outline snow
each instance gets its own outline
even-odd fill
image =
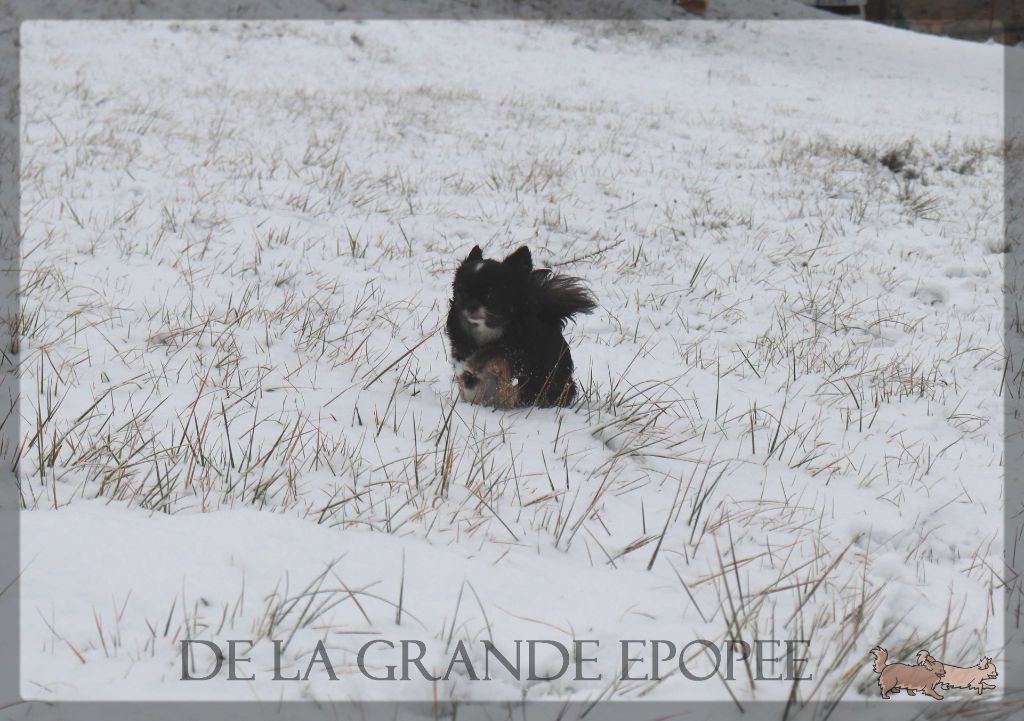
[[[789,22],[29,22],[22,26],[22,503],[22,695],[40,699],[594,699],[783,699],[791,683],[686,680],[678,671],[658,682],[614,680],[621,639],[763,638],[809,639],[813,680],[798,688],[801,699],[874,697],[867,651],[882,640],[908,661],[922,644],[963,666],[1000,653],[1002,473],[1002,50],[844,20]],[[538,263],[586,278],[602,307],[569,330],[583,398],[573,410],[490,411],[458,401],[441,327],[453,268],[475,243],[495,257],[527,242]],[[516,639],[600,640],[599,681],[472,681],[457,671],[446,681],[373,682],[355,669],[355,653],[368,638],[423,640],[432,669],[463,639],[477,662],[484,638],[507,650]],[[181,639],[252,639],[252,681],[179,681]],[[289,640],[283,674],[301,671],[322,639],[343,682],[316,671],[306,681],[272,681],[273,639]]]

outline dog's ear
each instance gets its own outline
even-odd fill
[[[928,663],[929,655],[928,651],[924,650],[920,650],[916,656],[916,660],[918,665],[927,665]]]
[[[474,245],[474,246],[465,260],[468,261],[483,260],[482,251],[478,245]]]
[[[532,258],[528,247],[524,245],[519,247],[518,249],[504,259],[503,265],[527,275],[532,269]]]

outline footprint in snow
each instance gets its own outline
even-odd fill
[[[949,294],[944,288],[934,285],[921,285],[913,292],[913,296],[929,306],[940,306],[946,304],[949,298]]]

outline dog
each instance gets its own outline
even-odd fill
[[[578,391],[573,377],[574,365],[563,331],[567,322],[579,313],[591,313],[598,305],[581,279],[554,273],[548,269],[534,269],[531,254],[527,246],[522,246],[500,261],[484,258],[480,246],[475,246],[455,271],[446,327],[461,397],[469,402],[504,408],[527,406],[568,406],[574,401]]]
[[[995,685],[986,683],[987,679],[998,678],[998,672],[990,657],[984,657],[976,666],[965,668],[943,663],[945,674],[942,679],[941,687],[944,691],[952,688],[973,689],[980,696],[984,690],[996,689]],[[918,663],[928,656],[927,651],[919,651],[918,656]]]
[[[882,699],[888,699],[890,693],[897,693],[901,690],[906,690],[909,696],[914,696],[918,690],[935,699],[940,700],[944,698],[934,690],[934,686],[939,683],[945,674],[944,665],[926,652],[919,653],[919,665],[911,665],[900,663],[885,665],[888,655],[887,651],[878,645],[869,652],[874,658],[872,669],[879,675],[879,684]]]

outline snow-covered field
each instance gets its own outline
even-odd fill
[[[688,680],[677,670],[658,682],[616,680],[620,639],[807,639],[812,677],[795,691],[802,700],[877,696],[866,652],[878,642],[907,662],[920,647],[964,667],[1001,652],[1002,174],[1000,49],[851,22],[371,22],[353,23],[26,23],[22,29],[22,446],[22,695],[41,699],[255,699],[788,698],[791,682]],[[587,279],[601,307],[570,330],[583,397],[574,409],[494,411],[456,403],[442,326],[453,268],[475,243],[496,257],[526,242],[539,262]],[[599,681],[470,680],[460,665],[448,680],[371,681],[356,670],[356,650],[370,638],[423,640],[426,666],[442,672],[459,639],[478,663],[484,639],[507,651],[516,639],[600,640]],[[248,681],[180,682],[180,640],[254,639]],[[283,675],[301,672],[322,639],[341,683],[317,666],[307,681],[272,681],[273,640],[285,643]],[[368,656],[371,669],[396,662],[383,652]]]

